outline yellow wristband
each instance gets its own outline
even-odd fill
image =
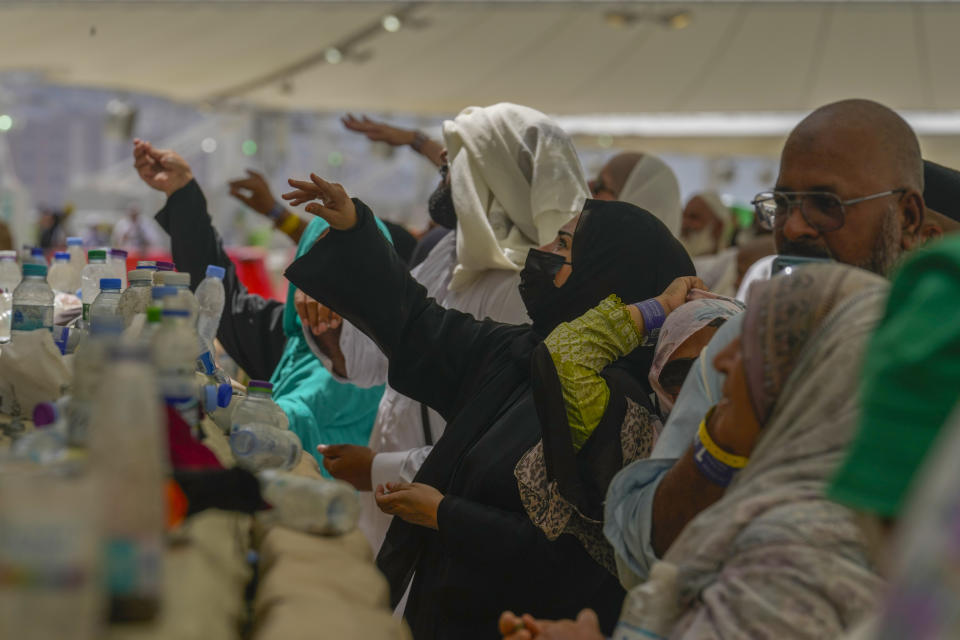
[[[734,469],[742,469],[747,465],[749,458],[742,456],[731,454],[720,448],[712,439],[706,426],[707,417],[699,424],[698,437],[703,446],[712,457],[726,465]]]
[[[301,222],[299,217],[293,214],[288,214],[287,216],[279,226],[278,224],[278,229],[287,234],[290,234],[299,229]]]

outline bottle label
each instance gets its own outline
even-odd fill
[[[82,320],[85,322],[89,322],[89,314],[91,303],[82,303]]]
[[[162,546],[159,535],[155,538],[142,538],[113,537],[106,541],[104,553],[108,588],[111,596],[153,596],[159,593],[161,585]]]
[[[43,329],[52,330],[54,313],[52,306],[40,305],[35,305],[13,304],[12,322],[11,327],[13,331],[30,331]]]

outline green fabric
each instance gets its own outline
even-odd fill
[[[896,517],[899,513],[911,483],[957,400],[960,380],[960,239],[958,235],[918,251],[895,276],[883,320],[871,340],[864,365],[861,393],[862,412],[858,434],[830,489],[830,497],[838,502],[885,517]]]
[[[286,413],[292,430],[300,437],[304,449],[320,461],[322,457],[315,451],[318,444],[350,443],[367,446],[384,385],[366,389],[338,382],[313,354],[302,332],[300,321],[294,305],[295,287],[290,283],[283,315],[283,328],[287,338],[283,354],[269,381],[274,384],[273,399]],[[314,218],[305,229],[297,248],[298,258],[308,251],[329,225],[322,219]],[[391,239],[389,231],[378,218],[377,225],[386,238]]]
[[[597,306],[571,322],[561,324],[552,331],[545,341],[560,380],[569,425],[575,450],[579,450],[597,427],[607,408],[610,392],[600,372],[612,362],[636,349],[643,338],[625,306],[616,295],[611,295]]]

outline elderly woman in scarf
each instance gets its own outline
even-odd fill
[[[826,499],[824,490],[852,437],[857,415],[857,375],[867,338],[880,317],[887,289],[884,279],[850,267],[817,264],[754,286],[749,293],[743,333],[717,355],[714,365],[726,374],[722,398],[704,419],[694,442],[680,462],[714,487],[715,501],[691,520],[663,559],[679,569],[677,591],[658,595],[678,605],[678,616],[649,631],[675,638],[832,638],[852,626],[872,608],[881,584],[869,559],[868,543],[852,512]],[[504,614],[500,631],[512,638],[602,638],[591,615],[582,615],[577,622],[552,623]],[[629,466],[614,482],[631,474]]]
[[[432,407],[447,419],[449,424],[412,482],[377,487],[377,502],[384,511],[395,515],[377,562],[389,580],[394,604],[411,585],[405,614],[417,638],[450,637],[489,637],[496,632],[496,618],[509,601],[523,601],[528,608],[572,615],[585,603],[598,607],[605,627],[611,630],[623,592],[612,573],[596,563],[578,537],[562,534],[552,541],[527,517],[515,472],[519,461],[545,437],[537,414],[531,377],[532,355],[553,328],[582,314],[611,293],[628,300],[645,300],[661,294],[676,278],[692,275],[692,265],[681,245],[654,216],[629,204],[588,201],[578,219],[563,227],[570,250],[551,245],[530,252],[521,276],[521,292],[534,325],[509,326],[440,307],[412,280],[373,230],[371,211],[358,201],[351,201],[342,189],[311,175],[312,182],[290,181],[299,191],[287,195],[296,204],[320,197],[306,209],[327,219],[334,229],[286,272],[290,280],[364,330],[379,345],[390,361],[390,382],[401,392]],[[595,441],[600,449],[621,448],[619,424],[611,437]],[[624,374],[635,381],[645,379],[650,361]]]

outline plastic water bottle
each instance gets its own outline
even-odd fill
[[[43,330],[52,331],[54,314],[54,305],[55,295],[46,281],[47,266],[38,264],[28,264],[23,266],[23,279],[13,292],[11,331],[14,338],[17,332],[26,332],[36,330]]]
[[[74,372],[71,393],[72,399],[67,409],[68,441],[71,446],[82,447],[87,445],[88,427],[95,397],[105,376],[108,359],[108,353],[111,346],[118,342],[122,333],[123,325],[119,316],[112,319],[101,319],[82,340],[75,352],[73,366]]]
[[[258,472],[263,497],[274,508],[262,514],[265,520],[272,521],[287,527],[313,534],[330,535],[341,535],[353,530],[356,526],[360,509],[357,491],[350,485],[341,481],[312,478],[274,470]]]
[[[629,591],[625,599],[620,618],[612,636],[611,640],[661,640],[668,637],[679,615],[678,598],[678,571],[675,565],[665,562],[656,562],[651,569],[648,581],[635,587]]]
[[[90,307],[89,318],[92,327],[105,318],[113,318],[119,316],[119,306],[122,294],[121,291],[121,281],[116,278],[102,278],[99,283],[100,292]]]
[[[128,251],[121,249],[109,249],[108,263],[111,267],[113,272],[113,276],[121,280],[121,286],[124,290],[127,285],[127,263]]]
[[[165,307],[162,313],[161,325],[153,337],[153,360],[156,367],[160,394],[168,406],[174,408],[191,428],[195,435],[199,435],[200,414],[199,409],[199,387],[195,374],[198,341],[188,310],[181,308],[170,308],[176,305],[176,299],[168,296],[164,301]]]
[[[176,289],[176,303],[177,308],[184,308],[189,311],[191,323],[196,326],[199,309],[199,305],[196,298],[190,289],[190,274],[186,273],[172,272],[158,272],[155,276],[155,280],[159,282],[162,286],[173,287]]]
[[[299,462],[303,451],[300,440],[296,434],[289,430],[283,430],[261,424],[252,424],[233,430],[230,435],[230,446],[239,466],[252,471],[258,471],[266,469],[293,469]]]
[[[70,255],[70,260],[73,267],[79,271],[86,265],[86,255],[83,249],[83,239],[79,237],[68,237],[66,242],[67,246],[67,251]]]
[[[207,413],[211,413],[219,408],[227,408],[232,400],[233,389],[228,376],[216,366],[210,352],[206,350],[198,360],[198,365],[202,374],[207,378],[203,388],[203,405]]]
[[[83,307],[83,321],[88,324],[90,307],[96,298],[100,291],[99,287],[101,278],[112,278],[112,271],[107,262],[107,256],[105,250],[89,250],[88,255],[88,263],[81,271],[81,296]]]
[[[156,381],[146,348],[116,343],[110,350],[109,364],[96,397],[91,422],[89,459],[103,496],[110,499],[102,522],[105,547],[103,556],[110,601],[110,619],[115,622],[145,621],[154,618],[159,611],[162,589],[161,573],[165,516],[165,482],[169,461],[164,419],[156,392]]]
[[[214,354],[214,345],[225,301],[225,292],[223,284],[225,268],[214,265],[208,265],[206,272],[206,277],[199,285],[196,290],[195,295],[199,308],[197,328],[201,343],[202,350]]]
[[[66,425],[56,404],[43,402],[36,405],[33,414],[34,430],[18,438],[11,447],[11,452],[14,458],[33,462],[39,464],[50,464],[64,459],[67,453],[66,442]]]
[[[54,261],[50,268],[48,278],[48,282],[55,293],[66,293],[75,294],[80,285],[70,262],[70,254],[67,252],[56,252],[54,256]]]
[[[47,266],[47,262],[44,250],[39,247],[32,247],[30,251],[30,256],[29,263],[35,264],[39,264]]]
[[[272,399],[272,384],[265,381],[251,380],[247,388],[247,395],[238,402],[238,406],[233,413],[233,423],[231,431],[252,424],[259,424],[284,430],[289,429],[289,422],[284,412]]]
[[[10,336],[13,292],[21,281],[21,274],[20,267],[17,261],[17,252],[13,250],[0,251],[0,343],[9,342]]]
[[[153,272],[146,269],[136,269],[128,273],[129,287],[122,293],[119,304],[119,313],[123,317],[125,326],[129,327],[136,315],[141,313],[145,313],[152,300],[152,292]]]

